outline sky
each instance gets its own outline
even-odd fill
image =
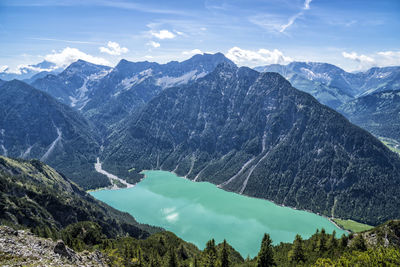
[[[163,63],[173,60],[183,61],[198,53],[209,53],[222,52],[237,64],[252,67],[271,64],[286,64],[293,61],[314,61],[334,64],[348,71],[360,71],[375,66],[400,65],[400,0],[206,0],[139,1],[115,0],[0,0],[0,71],[16,72],[23,66],[46,60],[54,63],[60,67],[64,67],[78,59],[82,59],[93,63],[114,66],[123,58],[132,61],[152,61]]]

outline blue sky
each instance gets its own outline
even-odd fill
[[[308,61],[329,62],[350,71],[366,69],[373,66],[400,65],[400,0],[394,0],[248,0],[157,1],[97,0],[42,0],[0,0],[0,71],[8,66],[8,71],[15,70],[18,65],[37,63],[44,59],[54,62],[62,67],[79,58],[96,63],[114,65],[123,58],[133,61],[149,60],[163,63],[172,60],[183,60],[198,52],[221,52],[240,65],[256,66],[277,63],[285,64],[292,61]]]

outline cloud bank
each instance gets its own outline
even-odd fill
[[[124,47],[122,47],[116,42],[109,41],[107,44],[107,47],[101,47],[99,48],[100,52],[109,54],[110,55],[120,55],[128,52],[129,51],[128,48]]]
[[[172,39],[176,37],[177,36],[173,33],[167,30],[161,30],[159,31],[152,31],[150,32],[152,36],[156,37],[157,38],[162,40],[165,39]]]
[[[258,51],[242,49],[238,47],[233,47],[227,52],[226,57],[232,60],[235,64],[243,66],[244,65],[252,67],[263,65],[276,64],[287,64],[293,61],[292,58],[283,55],[283,53],[277,49],[272,50],[264,49],[259,49]]]
[[[57,52],[58,51],[53,51],[53,53],[45,56],[45,60],[46,60],[55,64],[59,67],[65,67],[74,62],[80,59],[96,64],[105,65],[111,66],[111,63],[105,59],[100,57],[96,57],[85,53],[75,48],[66,47],[66,48],[61,51]]]
[[[392,66],[396,66],[400,65],[400,51],[382,51],[374,54],[369,55],[359,54],[355,52],[347,53],[349,52],[342,52],[342,56],[347,59],[354,61],[359,64],[357,70],[365,70],[375,66],[379,67]]]
[[[153,48],[157,48],[160,47],[160,43],[153,41],[151,41],[147,43],[149,45],[153,47]]]
[[[203,52],[199,49],[192,49],[194,50],[187,51],[183,51],[182,54],[185,55],[192,55],[199,54],[203,54]]]

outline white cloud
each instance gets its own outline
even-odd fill
[[[391,66],[400,66],[400,51],[382,51],[369,55],[359,54],[355,52],[348,53],[346,52],[342,52],[343,57],[354,61],[359,64],[355,70],[365,70],[372,67],[376,66],[380,67]]]
[[[276,49],[271,51],[266,49],[260,49],[257,51],[249,50],[245,50],[238,47],[232,47],[225,56],[230,59],[238,65],[244,65],[252,67],[261,65],[276,64],[285,64],[289,63],[293,61],[290,57],[284,56],[282,52]]]
[[[342,52],[342,56],[346,58],[354,60],[361,63],[365,62],[368,63],[374,63],[374,59],[365,55],[361,54],[359,55],[355,52],[350,53],[344,52]]]
[[[383,52],[379,52],[376,54],[380,57],[376,60],[378,61],[378,65],[383,66],[399,66],[400,64],[400,51],[381,51]]]
[[[151,41],[146,44],[149,45],[155,48],[156,48],[160,47],[160,43],[153,41]]]
[[[305,10],[309,10],[312,0],[305,0],[301,10],[294,15],[288,18],[281,15],[273,14],[262,14],[254,16],[249,18],[249,21],[271,32],[278,33],[284,33],[289,27],[293,25],[298,18],[304,15]]]
[[[58,67],[64,67],[80,59],[96,64],[107,65],[112,65],[105,59],[100,57],[96,57],[85,53],[75,48],[66,47],[65,49],[59,52],[55,51],[54,50],[52,54],[49,54],[45,56],[45,60],[55,63]]]
[[[128,48],[124,47],[122,47],[116,42],[109,41],[107,44],[108,47],[100,47],[100,52],[105,53],[112,55],[120,55],[128,52],[129,51]]]
[[[182,54],[185,55],[192,55],[199,54],[203,54],[203,52],[199,49],[192,49],[194,50],[187,51],[183,51]]]
[[[167,30],[161,30],[157,32],[153,31],[150,32],[153,36],[159,39],[172,39],[176,37],[177,36],[173,33]]]
[[[16,74],[21,75],[19,74],[24,74],[30,72],[52,71],[58,68],[56,66],[48,68],[42,68],[34,65],[20,64],[14,68],[10,69],[7,65],[0,67],[0,73]]]
[[[312,0],[305,0],[304,4],[303,9],[306,10],[310,9],[310,2],[311,4]]]
[[[374,58],[362,54],[358,54],[355,52],[348,53],[346,52],[342,52],[342,56],[345,58],[352,60],[358,63],[358,65],[356,69],[354,70],[365,70],[374,66],[376,66],[376,62],[375,62]]]
[[[9,67],[6,65],[2,65],[4,66],[0,66],[0,72],[4,72],[8,70]]]
[[[284,31],[292,25],[299,16],[303,15],[303,13],[301,12],[289,18],[288,22],[286,23],[288,24],[281,25],[280,28],[279,32],[283,33]]]

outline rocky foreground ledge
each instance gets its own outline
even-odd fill
[[[28,230],[18,230],[18,231],[6,226],[0,226],[0,266],[107,266],[106,259],[99,251],[91,252],[86,251],[79,253],[65,246],[64,242],[60,240],[56,242],[50,239],[40,238],[34,235]]]

